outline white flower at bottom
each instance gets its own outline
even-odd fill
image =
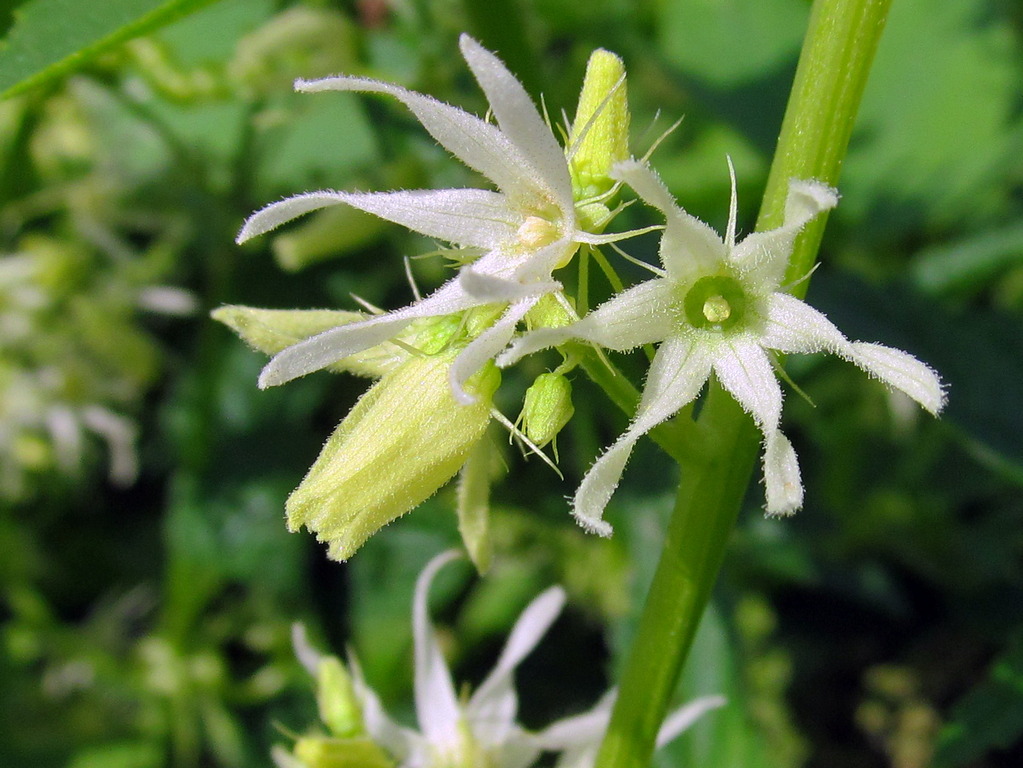
[[[459,556],[454,550],[431,559],[417,580],[413,604],[414,678],[414,699],[419,731],[400,725],[388,717],[375,693],[368,687],[354,659],[351,665],[354,697],[361,708],[359,730],[393,756],[400,768],[527,768],[535,763],[543,752],[560,752],[557,768],[588,768],[592,765],[609,720],[615,692],[610,692],[589,712],[556,722],[537,734],[524,730],[517,722],[518,705],[513,676],[518,664],[531,652],[562,610],[566,595],[559,586],[548,589],[530,603],[518,619],[492,672],[469,698],[459,697],[429,621],[427,602],[430,585],[438,570]],[[658,736],[658,747],[676,737],[702,714],[725,703],[720,696],[700,698],[669,716]],[[319,655],[306,645],[303,632],[296,633],[296,649],[300,658],[315,676],[321,668]]]
[[[678,207],[656,173],[633,160],[616,166],[617,177],[632,187],[644,201],[665,213],[667,224],[659,247],[664,276],[644,282],[615,296],[581,320],[563,328],[538,330],[517,340],[498,359],[498,365],[509,365],[524,355],[575,338],[620,351],[660,341],[635,418],[625,433],[599,458],[585,476],[573,500],[573,513],[584,527],[606,537],[612,527],[601,518],[637,440],[696,398],[712,373],[754,419],[764,436],[763,466],[768,514],[790,514],[802,506],[803,492],[796,454],[780,428],[782,397],[770,352],[791,353],[831,352],[845,358],[892,387],[900,389],[934,415],[944,404],[943,388],[935,371],[905,352],[876,344],[849,341],[823,314],[780,289],[797,234],[813,218],[837,204],[837,191],[817,181],[791,181],[781,228],[752,234],[735,243],[736,201],[734,179],[729,222],[725,238]]]

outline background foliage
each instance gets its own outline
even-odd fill
[[[313,722],[310,682],[291,656],[289,624],[306,621],[319,645],[357,650],[372,684],[394,707],[408,706],[410,586],[423,562],[457,539],[449,489],[378,535],[347,565],[330,564],[310,536],[285,533],[282,504],[363,383],[322,373],[265,393],[254,388],[262,360],[206,316],[224,301],[274,307],[352,307],[351,293],[386,307],[409,300],[400,257],[430,251],[431,244],[355,211],[332,210],[240,249],[232,239],[247,213],[280,196],[318,187],[373,189],[466,184],[471,181],[399,106],[372,98],[291,94],[291,79],[346,72],[392,80],[477,111],[484,103],[455,51],[462,30],[499,52],[553,116],[572,111],[586,58],[595,46],[617,51],[628,64],[636,153],[681,115],[685,119],[654,160],[683,205],[721,229],[727,210],[726,153],[736,164],[744,229],[752,225],[808,14],[805,0],[413,1],[322,2],[121,0],[103,4],[29,0],[0,16],[0,89],[19,94],[0,102],[0,679],[0,764],[85,768],[269,765],[268,747]],[[662,755],[664,764],[731,768],[1017,766],[1023,758],[1023,232],[1023,12],[1011,0],[898,0],[880,49],[809,298],[851,336],[904,347],[941,370],[951,389],[946,417],[934,423],[836,359],[792,358],[788,370],[813,403],[790,392],[786,428],[803,459],[808,506],[792,520],[764,520],[754,488],[679,696],[725,692],[730,704]],[[609,512],[617,533],[609,542],[587,537],[570,522],[563,499],[596,454],[624,425],[598,391],[577,379],[576,417],[559,445],[565,480],[507,450],[507,473],[495,489],[497,561],[485,581],[464,571],[438,585],[436,607],[462,680],[479,680],[520,608],[550,582],[566,584],[571,608],[520,674],[524,721],[535,726],[588,706],[608,685],[631,631],[675,481],[668,461],[644,444]],[[415,262],[423,286],[440,281],[438,263]],[[509,410],[523,386],[511,378],[505,386]],[[650,258],[652,240],[632,249]]]

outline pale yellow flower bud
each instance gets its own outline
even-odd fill
[[[590,55],[575,118],[569,138],[569,147],[579,144],[569,163],[576,201],[605,193],[615,184],[610,175],[613,164],[629,158],[628,135],[630,117],[628,107],[624,64],[617,55],[599,48]]]

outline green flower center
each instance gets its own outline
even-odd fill
[[[707,330],[725,331],[735,327],[743,320],[747,304],[747,298],[740,283],[732,277],[724,275],[703,277],[690,287],[683,298],[682,307],[686,320],[694,327]]]

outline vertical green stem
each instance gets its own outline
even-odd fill
[[[728,394],[713,382],[698,421],[707,436],[703,458],[682,463],[682,480],[660,559],[621,678],[619,695],[596,764],[597,768],[644,768],[649,765],[657,735],[723,559],[727,542],[741,505],[758,454],[758,435],[751,421]],[[835,184],[891,0],[818,0],[813,5],[809,25],[756,229],[768,229],[781,223],[789,179],[812,178]],[[814,262],[825,222],[821,218],[806,230],[797,244],[789,268],[789,278],[804,276]]]

